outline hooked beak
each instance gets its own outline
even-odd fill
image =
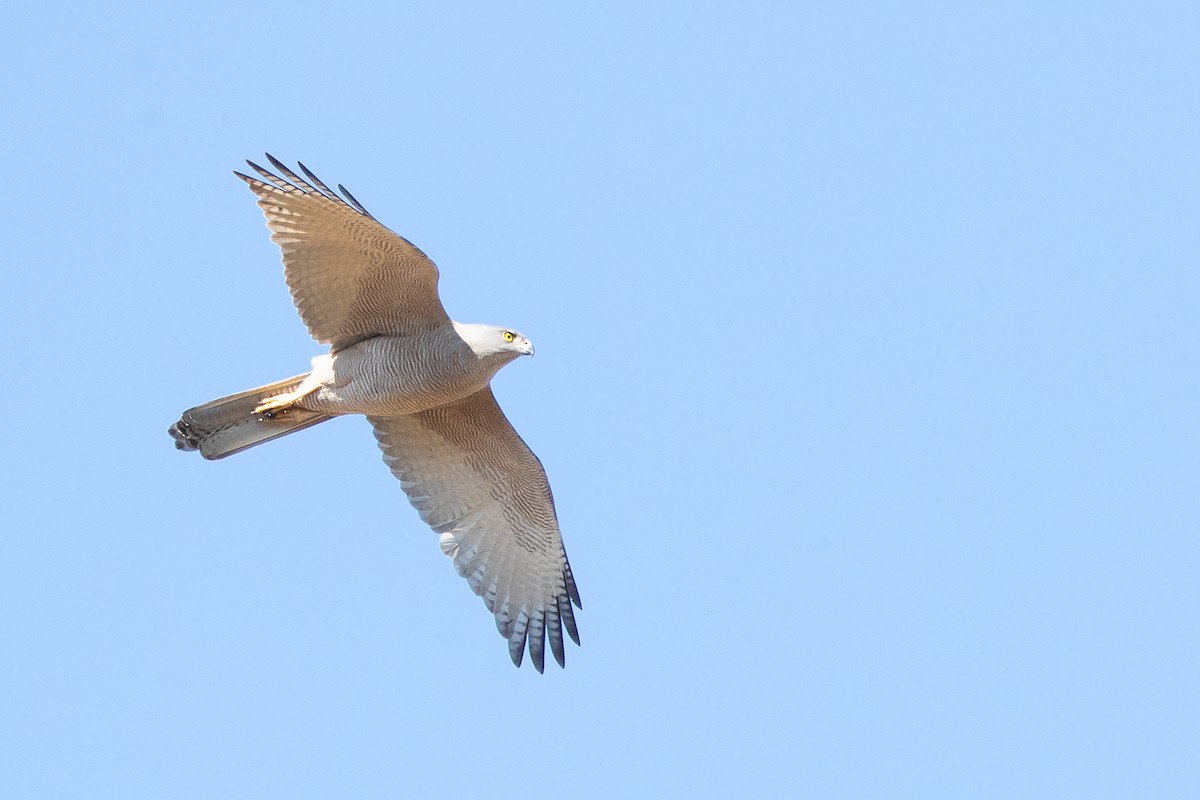
[[[523,339],[519,352],[525,355],[533,356],[535,351],[533,344],[527,339]]]

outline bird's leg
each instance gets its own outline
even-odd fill
[[[262,414],[269,419],[274,418],[276,414],[282,412],[302,398],[319,388],[321,384],[320,378],[310,374],[293,390],[265,398],[254,409],[254,414]]]
[[[304,395],[294,391],[264,399],[254,410],[254,414],[263,414],[269,418],[273,418],[277,412],[284,410]]]

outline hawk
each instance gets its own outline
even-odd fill
[[[565,665],[563,632],[580,643],[572,606],[582,606],[561,538],[551,491],[542,465],[512,427],[493,396],[489,381],[503,366],[535,351],[528,338],[512,328],[455,322],[445,312],[437,293],[438,268],[419,248],[382,225],[340,184],[334,193],[301,163],[302,177],[268,154],[277,174],[247,161],[259,178],[235,172],[256,195],[272,239],[282,251],[285,278],[297,310],[312,336],[330,351],[311,360],[312,371],[192,407],[169,430],[178,448],[216,460],[342,415],[363,413],[373,427],[383,458],[420,516],[440,537],[440,547],[493,615],[515,665],[521,665],[526,648],[537,671],[543,671],[546,640],[558,665]]]

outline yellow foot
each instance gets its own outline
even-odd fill
[[[265,399],[254,410],[254,414],[269,414],[273,416],[272,412],[276,412],[286,408],[294,403],[299,397],[296,393],[292,392]]]
[[[285,413],[292,406],[300,400],[320,388],[320,378],[310,374],[291,390],[264,398],[255,408],[253,413],[265,415],[269,420],[277,414]]]

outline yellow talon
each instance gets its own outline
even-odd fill
[[[260,403],[254,410],[254,414],[262,414],[267,412],[285,408],[293,403],[293,399],[287,395],[280,395],[280,396],[269,398]]]

